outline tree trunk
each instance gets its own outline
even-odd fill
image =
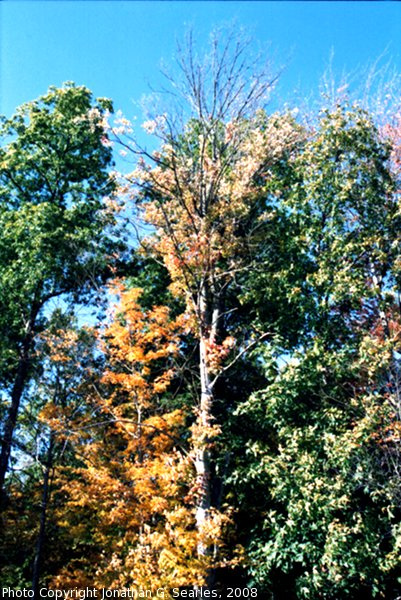
[[[14,430],[16,425],[21,398],[23,393],[29,370],[30,356],[30,352],[32,344],[32,336],[33,322],[30,321],[26,329],[26,334],[23,341],[18,367],[11,395],[11,402],[5,425],[0,460],[0,505],[4,506],[6,499],[4,487],[5,479],[10,457]]]
[[[206,285],[201,293],[199,302],[200,314],[199,368],[201,388],[199,412],[197,422],[197,433],[194,440],[197,497],[196,518],[196,527],[200,537],[197,547],[198,557],[205,557],[211,554],[213,550],[201,537],[207,526],[210,516],[210,512],[212,505],[212,464],[211,447],[213,440],[210,429],[213,424],[214,397],[211,382],[210,370],[208,362],[208,344],[216,338],[216,323],[210,323],[212,314],[214,319],[216,311],[210,310],[210,302],[207,296]],[[212,587],[214,579],[214,570],[210,569],[207,575],[206,583],[207,587]]]
[[[32,587],[35,600],[39,600],[39,581],[43,552],[45,538],[47,509],[50,493],[50,476],[53,463],[54,433],[50,433],[49,447],[45,467],[42,492],[41,510],[40,517],[39,529],[33,567]]]
[[[198,433],[195,442],[196,446],[195,463],[197,481],[198,499],[196,514],[196,523],[198,532],[201,533],[208,519],[211,506],[211,461],[208,435],[207,432],[212,423],[212,418],[213,396],[210,386],[210,380],[207,365],[207,360],[206,340],[201,335],[200,344],[200,365],[201,395],[198,419]],[[201,540],[198,545],[198,555],[203,556],[207,554],[207,548]]]

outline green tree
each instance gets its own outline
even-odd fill
[[[397,448],[399,417],[394,408],[397,404],[396,387],[397,357],[394,353],[399,347],[399,312],[394,307],[394,264],[398,250],[399,215],[393,175],[390,166],[388,145],[383,141],[370,116],[358,107],[345,105],[322,113],[318,126],[293,163],[293,184],[283,193],[281,201],[288,208],[294,222],[293,233],[298,236],[299,262],[305,265],[303,281],[298,290],[290,286],[287,291],[299,296],[304,321],[296,347],[266,348],[264,361],[269,382],[266,390],[251,397],[239,411],[259,425],[259,430],[247,444],[247,455],[237,473],[236,482],[244,481],[255,497],[261,525],[255,527],[249,541],[252,577],[263,588],[268,589],[278,598],[315,598],[392,597],[398,588],[399,566],[399,501],[394,494],[396,477],[390,471],[386,457]]]
[[[59,89],[51,87],[47,94],[35,101],[22,105],[13,117],[1,120],[0,179],[0,373],[1,394],[8,403],[2,429],[2,448],[0,462],[0,487],[3,488],[20,404],[33,364],[33,349],[36,334],[45,327],[50,300],[57,298],[81,300],[112,272],[117,246],[110,236],[110,229],[115,219],[112,195],[114,186],[108,172],[112,157],[104,125],[105,114],[113,107],[106,99],[93,100],[91,92],[86,88],[69,83]]]

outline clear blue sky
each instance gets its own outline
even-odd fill
[[[199,38],[205,39],[212,28],[232,19],[250,29],[256,42],[263,44],[269,42],[277,64],[286,63],[287,67],[282,77],[280,92],[282,98],[290,98],[292,89],[299,87],[303,94],[317,88],[319,80],[329,61],[330,53],[334,51],[333,65],[336,72],[360,70],[386,52],[401,72],[401,2],[304,2],[160,1],[33,1],[0,1],[0,95],[0,113],[10,116],[17,105],[41,95],[52,84],[57,86],[68,80],[87,85],[98,96],[107,96],[113,98],[116,109],[120,108],[129,116],[140,113],[133,103],[150,90],[148,84],[159,82],[159,61],[163,58],[170,62],[174,53],[175,39],[181,37],[187,25],[192,25]]]

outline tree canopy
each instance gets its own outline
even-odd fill
[[[232,36],[222,43],[214,39],[207,57],[197,57],[191,37],[178,55],[179,75],[171,79],[176,105],[148,116],[143,127],[159,141],[154,153],[140,147],[127,118],[111,123],[111,104],[72,84],[55,89],[2,122],[0,189],[0,380],[4,422],[2,433],[5,492],[0,574],[6,585],[38,589],[41,584],[56,588],[164,589],[166,598],[194,596],[201,589],[225,596],[232,587],[246,597],[289,599],[397,598],[401,591],[400,318],[400,125],[396,113],[379,120],[363,104],[343,97],[303,116],[287,109],[270,111],[267,103],[277,78],[265,64],[254,60],[244,40]],[[110,309],[89,324],[78,321],[73,308],[104,290]],[[133,219],[146,225],[129,261],[124,262],[126,248],[114,230]],[[113,145],[132,155],[136,168],[118,179],[111,173]],[[69,305],[49,308],[56,296],[68,300]]]

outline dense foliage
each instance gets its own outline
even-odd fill
[[[286,111],[269,114],[263,106],[273,79],[260,70],[248,88],[242,58],[245,48],[231,39],[199,65],[189,45],[189,59],[182,58],[180,84],[175,87],[190,106],[185,122],[177,126],[175,115],[163,113],[145,121],[145,129],[157,135],[161,146],[152,155],[139,147],[125,118],[115,126],[105,121],[106,101],[94,102],[88,90],[69,85],[23,107],[12,120],[3,120],[0,181],[0,373],[6,477],[2,504],[4,533],[0,543],[2,584],[17,587],[47,585],[66,589],[90,587],[165,589],[197,590],[201,585],[224,592],[228,585],[255,587],[260,598],[288,599],[397,598],[401,592],[401,462],[400,181],[400,123],[396,116],[381,124],[359,104],[340,100],[303,120]],[[114,276],[106,286],[111,310],[91,325],[77,321],[72,303],[45,310],[54,296],[88,302]],[[128,216],[146,222],[146,232],[121,275],[121,245],[110,233],[110,227]],[[122,179],[119,189],[108,175],[112,142],[138,158],[135,170]],[[16,399],[19,395],[11,429],[7,425]],[[116,196],[125,204],[119,216]]]

